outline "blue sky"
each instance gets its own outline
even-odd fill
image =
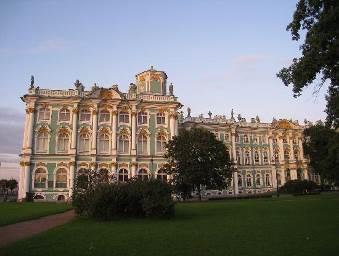
[[[289,32],[285,31],[287,24],[291,21],[296,2],[291,0],[277,1],[240,1],[78,1],[25,1],[0,1],[0,72],[2,96],[0,103],[0,125],[7,125],[0,132],[0,140],[4,140],[16,133],[17,141],[21,140],[24,105],[19,99],[27,90],[31,74],[35,76],[36,84],[43,88],[72,88],[74,82],[77,78],[88,88],[95,82],[100,86],[109,86],[118,82],[120,90],[126,91],[130,82],[134,82],[134,75],[148,68],[152,65],[157,69],[166,71],[170,82],[174,83],[174,91],[184,105],[184,111],[189,105],[193,115],[206,114],[210,109],[213,114],[230,116],[231,109],[248,119],[258,114],[263,121],[270,122],[273,117],[303,120],[305,118],[313,121],[324,118],[326,87],[316,97],[312,95],[313,88],[307,89],[301,97],[293,99],[291,88],[284,87],[281,81],[275,77],[280,68],[289,64],[292,58],[299,55],[299,43],[292,41]],[[8,153],[19,152],[19,142],[7,149],[0,146],[0,153]]]

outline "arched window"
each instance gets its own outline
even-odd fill
[[[285,160],[289,160],[289,152],[286,148],[284,151],[284,158]]]
[[[248,165],[250,164],[250,155],[249,151],[246,151],[245,154],[245,164]]]
[[[259,155],[258,151],[255,151],[254,158],[255,156],[255,162],[258,163],[259,163]]]
[[[158,135],[157,138],[157,153],[161,153],[165,152],[166,139],[164,135]]]
[[[246,180],[246,185],[247,187],[251,187],[252,185],[252,175],[248,174],[247,173]]]
[[[122,123],[129,123],[129,113],[126,111],[121,111],[119,114],[119,122]]]
[[[279,160],[279,152],[276,150],[274,153],[274,159],[277,163]]]
[[[240,164],[241,159],[240,158],[240,152],[238,151],[236,151],[236,158],[237,164]]]
[[[288,168],[286,171],[286,181],[287,181],[291,180],[291,176],[290,171]]]
[[[47,171],[41,168],[40,168],[36,170],[34,176],[34,187],[37,188],[47,188]]]
[[[139,112],[138,115],[138,123],[139,125],[146,124],[147,124],[147,113],[145,112]]]
[[[157,124],[165,124],[165,114],[163,112],[159,112],[158,114],[157,112]]]
[[[88,188],[89,180],[89,173],[88,169],[82,168],[78,171],[78,173],[76,181],[76,186],[83,189],[87,189]]]
[[[89,151],[90,139],[89,133],[82,133],[80,134],[79,147],[79,152],[87,152]]]
[[[271,181],[270,174],[266,174],[265,177],[265,185],[267,186],[271,186]]]
[[[148,180],[148,173],[146,169],[140,169],[138,173],[138,179],[144,180]]]
[[[63,168],[56,170],[56,180],[55,187],[58,188],[67,188],[67,170]]]
[[[147,136],[144,134],[139,134],[138,139],[137,148],[138,154],[147,154]]]
[[[268,163],[268,155],[267,151],[264,151],[263,154],[263,159],[264,163]]]
[[[118,181],[121,182],[127,182],[128,180],[128,170],[124,169],[120,169],[118,173]]]
[[[256,183],[255,181],[256,185],[256,186],[260,186],[261,184],[261,175],[260,174],[256,174],[256,180],[255,178]]]
[[[110,112],[106,110],[102,110],[101,112],[100,110],[99,121],[100,122],[109,122],[110,120]]]
[[[249,143],[249,140],[247,135],[244,135],[243,137],[244,143]]]
[[[298,154],[298,150],[295,150],[293,151],[295,160],[298,160],[299,158]]]
[[[157,179],[163,181],[163,182],[167,182],[167,175],[163,169],[159,169],[161,170],[158,170],[157,175]]]
[[[66,108],[62,108],[59,113],[59,121],[69,121],[70,119],[70,111]]]
[[[57,148],[58,152],[68,153],[66,152],[68,152],[69,144],[69,135],[66,133],[60,133],[58,136],[57,144]]]
[[[238,187],[242,187],[243,185],[242,175],[238,174]]]
[[[42,153],[46,153],[48,150],[48,131],[44,129],[38,132],[37,139],[37,152]]]
[[[90,121],[91,117],[91,114],[89,110],[87,109],[82,109],[80,112],[80,116],[79,120],[82,121]]]
[[[99,153],[109,153],[109,148],[110,138],[108,134],[106,133],[101,133],[99,136]]]
[[[119,152],[122,153],[129,153],[129,137],[126,135],[120,135],[119,138]]]
[[[283,139],[283,143],[288,143],[288,141],[286,137],[284,138]]]
[[[302,169],[298,168],[297,171],[297,180],[302,180]]]
[[[280,187],[281,185],[281,176],[278,172],[277,177],[277,182]]]
[[[46,121],[50,120],[50,112],[49,108],[40,108],[39,111],[39,120],[42,121]]]
[[[258,137],[256,136],[253,137],[253,142],[254,144],[258,144]]]

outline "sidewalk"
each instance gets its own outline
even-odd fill
[[[27,238],[45,231],[50,229],[64,224],[74,219],[75,215],[74,209],[66,212],[48,216],[33,220],[21,222],[2,227],[0,227],[0,247],[3,247],[9,244],[25,238]]]

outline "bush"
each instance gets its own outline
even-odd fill
[[[35,193],[31,192],[26,192],[26,194],[25,201],[28,202],[34,202],[34,197]]]
[[[307,194],[312,192],[319,188],[319,187],[315,182],[307,180],[291,180],[287,182],[280,188],[280,191],[284,193],[295,194]]]
[[[107,183],[99,183],[94,186],[90,186],[86,189],[75,189],[73,199],[73,205],[77,213],[84,216],[92,217],[96,219],[109,220],[109,219],[127,217],[170,217],[174,216],[174,203],[171,196],[171,187],[167,184],[157,180],[142,181],[140,180],[133,179],[126,183],[115,183],[111,184]]]

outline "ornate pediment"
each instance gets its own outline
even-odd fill
[[[277,129],[295,129],[296,127],[296,125],[292,124],[292,123],[285,119],[281,119],[283,120],[275,121],[277,122],[273,123],[273,127]]]
[[[117,89],[119,88],[113,87],[115,88],[108,88],[110,89],[104,88],[98,88],[92,91],[87,97],[91,98],[95,98],[105,100],[112,100],[116,99],[120,100],[122,99],[121,92]]]

